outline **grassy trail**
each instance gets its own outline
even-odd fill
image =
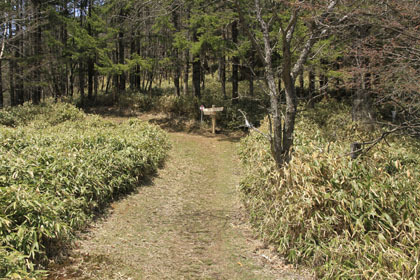
[[[269,250],[259,249],[261,245],[253,238],[242,209],[237,188],[239,177],[239,161],[235,158],[236,143],[227,137],[208,137],[178,133],[169,133],[173,147],[166,164],[152,183],[140,188],[138,192],[114,203],[110,215],[94,224],[88,233],[84,235],[66,264],[53,269],[50,279],[302,279],[283,266],[279,260],[269,254]]]

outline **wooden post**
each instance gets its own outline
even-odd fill
[[[212,133],[214,134],[216,133],[215,128],[216,130],[216,113],[215,113],[211,115],[212,123]],[[212,108],[215,108],[215,105],[212,105]]]
[[[212,105],[212,108],[203,108],[204,115],[208,115],[211,116],[212,122],[212,133],[215,134],[216,132],[216,120],[217,112],[219,112],[223,111],[223,107],[217,107],[214,105]]]

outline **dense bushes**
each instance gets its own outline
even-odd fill
[[[420,275],[420,197],[419,142],[400,136],[389,140],[389,144],[382,142],[365,156],[353,161],[347,155],[351,141],[371,137],[375,137],[374,133],[361,130],[349,122],[345,107],[328,104],[319,104],[317,110],[305,114],[298,122],[293,159],[287,167],[277,171],[270,155],[268,145],[262,136],[253,134],[242,142],[241,157],[247,169],[247,176],[242,182],[242,189],[245,195],[245,200],[255,227],[266,241],[275,244],[279,252],[285,255],[292,263],[304,263],[315,268],[318,276],[325,279],[418,279]]]
[[[37,125],[44,127],[50,125],[55,125],[71,119],[72,121],[84,119],[85,115],[79,110],[70,104],[64,103],[59,103],[55,104],[51,103],[44,103],[38,106],[33,106],[26,102],[23,106],[11,107],[0,111],[0,125],[11,127],[14,127],[28,124]]]
[[[165,113],[173,117],[181,117],[198,120],[200,116],[199,106],[203,105],[208,108],[215,104],[218,107],[224,107],[224,111],[218,115],[218,125],[223,128],[230,129],[237,129],[244,125],[244,118],[238,110],[240,109],[248,113],[249,121],[254,124],[265,116],[268,100],[264,95],[258,96],[253,98],[249,97],[243,97],[239,99],[233,105],[231,99],[224,99],[223,96],[214,95],[209,91],[205,91],[200,101],[197,97],[188,96],[164,95],[153,96],[147,95],[137,95],[130,94],[120,97],[119,105],[124,108],[130,107],[133,109],[141,111],[152,111]]]
[[[232,89],[230,82],[227,86],[227,90],[228,96],[223,96],[221,91],[220,84],[216,79],[207,79],[206,89],[201,92],[201,98],[194,97],[192,93],[186,95],[176,96],[172,87],[162,89],[154,88],[152,93],[143,93],[132,91],[128,91],[123,94],[119,95],[118,100],[115,105],[121,109],[129,109],[133,112],[156,112],[165,113],[174,118],[185,118],[191,120],[200,120],[200,104],[208,108],[214,105],[218,107],[225,107],[224,111],[218,115],[218,126],[224,129],[237,129],[244,126],[244,120],[242,114],[237,110],[240,109],[247,113],[248,120],[253,124],[257,124],[267,113],[267,109],[269,106],[269,96],[263,91],[259,81],[255,83],[255,90],[252,96],[249,92],[247,81],[239,83],[239,87],[240,97],[234,101],[229,96]],[[112,95],[99,94],[94,106],[100,106],[112,104],[109,101]],[[210,117],[204,119],[210,122]]]
[[[0,127],[0,277],[6,277],[36,275],[41,272],[34,272],[34,263],[37,268],[59,247],[67,242],[75,230],[82,228],[91,217],[117,196],[132,191],[143,177],[156,170],[165,157],[168,146],[166,135],[158,128],[136,120],[132,120],[118,125],[93,116],[87,116],[73,107],[64,104],[50,105],[41,107],[25,106],[10,111],[8,125],[28,124],[14,128]],[[19,109],[32,114],[30,121]],[[3,116],[0,121],[5,124]]]

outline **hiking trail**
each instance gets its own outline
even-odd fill
[[[240,163],[236,156],[237,140],[222,135],[208,136],[169,132],[172,148],[164,166],[152,180],[139,188],[138,191],[112,204],[109,213],[92,224],[86,232],[82,234],[64,264],[53,266],[48,279],[241,279],[308,279],[298,274],[290,266],[286,266],[270,249],[264,247],[261,242],[256,241],[242,205],[238,188],[240,176]]]

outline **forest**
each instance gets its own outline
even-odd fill
[[[167,114],[170,119],[200,127],[200,105],[225,107],[218,117],[218,133],[227,134],[240,130],[243,135],[238,154],[242,162],[241,197],[255,231],[260,239],[276,248],[276,252],[292,264],[311,268],[318,279],[420,279],[420,233],[420,2],[416,0],[209,0],[4,0],[0,7],[0,276],[18,279],[45,277],[45,268],[54,248],[62,247],[102,209],[123,193],[131,192],[140,181],[156,172],[166,159],[170,144],[164,131],[154,126],[132,119],[120,125],[105,119],[87,114],[108,108],[133,115],[150,112]]]

